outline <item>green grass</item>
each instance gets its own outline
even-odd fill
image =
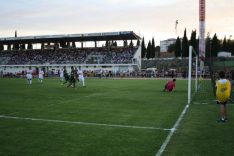
[[[26,85],[26,79],[0,79],[0,97],[1,101],[0,106],[0,114],[25,118],[45,119],[80,122],[122,125],[139,126],[161,128],[171,128],[183,109],[186,102],[186,88],[185,81],[178,81],[178,90],[172,93],[161,92],[166,81],[152,80],[117,80],[95,79],[87,79],[87,88],[67,88],[61,85],[57,79],[46,79],[43,85],[39,84],[35,79],[31,86]],[[0,118],[0,155],[20,155],[25,156],[40,155],[57,155],[108,156],[154,156],[170,131],[163,130],[126,128],[75,124],[38,121]]]
[[[171,93],[162,92],[166,80],[122,80],[100,79],[86,79],[87,87],[67,88],[59,83],[59,79],[46,79],[43,85],[39,84],[35,79],[31,86],[26,85],[26,79],[0,79],[0,115],[5,115],[15,117],[79,122],[115,125],[137,126],[161,128],[172,128],[182,111],[187,101],[187,82],[182,80],[176,82],[177,87],[175,92]],[[0,117],[0,155],[7,156],[13,155],[22,156],[52,156],[118,156],[154,156],[160,148],[170,131],[166,131],[161,129],[141,129],[126,127],[116,127],[96,125],[89,125],[36,120],[11,119]],[[229,121],[223,124],[217,123],[219,107],[214,103],[212,94],[208,94],[210,81],[203,81],[203,85],[207,90],[200,90],[183,119],[178,129],[173,136],[163,155],[187,156],[194,155],[206,155],[210,156],[217,155],[234,155],[234,121],[234,104],[228,107]]]
[[[192,102],[188,111],[184,118],[184,119],[179,129],[172,138],[164,154],[165,156],[169,156],[173,155],[178,156],[192,156],[190,155],[199,156],[221,156],[219,155],[226,156],[230,156],[234,155],[234,121],[234,105],[230,103],[227,106],[228,112],[228,116],[229,120],[225,123],[218,123],[219,115],[219,107],[214,100],[215,100],[212,89],[211,82],[206,80],[201,82],[201,89],[199,93],[194,97],[194,101]]]
[[[185,118],[183,123],[170,142],[166,152],[163,154],[169,156],[173,155],[180,156],[186,156],[190,155],[199,156],[219,156],[221,155],[226,156],[230,156],[234,155],[234,133],[233,135],[234,129],[234,121],[233,123],[234,116],[233,105],[228,107],[229,111],[229,120],[225,123],[217,123],[218,115],[218,106],[214,104],[202,105],[198,105],[192,104]]]

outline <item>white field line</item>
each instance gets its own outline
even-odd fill
[[[197,105],[208,105],[210,103],[202,102],[204,103],[195,102],[192,104]]]
[[[196,102],[192,103],[192,105],[218,105],[218,104],[206,102]],[[234,105],[234,103],[229,103],[228,101],[227,105]],[[213,101],[216,102],[216,101],[217,100]]]
[[[141,129],[154,130],[160,130],[167,131],[171,131],[172,129],[163,128],[153,127],[136,126],[132,125],[126,125],[110,124],[97,123],[85,122],[70,121],[58,120],[47,119],[33,118],[28,118],[12,116],[2,115],[0,115],[0,118],[4,119],[8,119],[23,120],[38,121],[45,122],[58,123],[75,124],[81,125],[96,126],[110,127],[123,128]]]
[[[155,156],[161,156],[163,152],[164,152],[166,147],[170,141],[171,139],[171,138],[179,125],[181,121],[188,109],[190,105],[191,104],[187,104],[184,108],[182,112],[174,125],[167,137],[163,143],[160,148],[157,152]]]

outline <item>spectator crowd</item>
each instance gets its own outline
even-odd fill
[[[36,50],[14,51],[1,51],[0,54],[0,61],[1,59],[0,65],[34,65],[41,64],[39,65],[50,64],[126,64],[131,63],[134,54],[136,50],[135,48],[116,48],[112,49],[106,48],[86,48],[84,49],[58,49],[56,50],[52,49]]]

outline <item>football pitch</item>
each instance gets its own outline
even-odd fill
[[[85,88],[78,86],[75,88],[68,88],[60,83],[58,79],[45,79],[43,84],[39,84],[35,78],[31,86],[27,85],[25,79],[0,79],[0,155],[39,156],[49,155],[60,156],[151,156],[155,156],[166,139],[187,104],[187,81],[183,80],[177,80],[175,93],[161,92],[167,80],[158,80],[152,79],[148,80],[102,79],[87,79]],[[225,123],[217,123],[219,107],[213,103],[214,98],[203,95],[192,103],[162,155],[234,155],[234,116],[233,105],[228,106],[229,121]],[[206,102],[202,101],[207,98]]]

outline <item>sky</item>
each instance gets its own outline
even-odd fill
[[[10,37],[14,36],[14,31],[17,30],[19,36],[51,35],[56,34],[74,34],[87,33],[104,32],[127,31],[133,31],[148,40],[154,37],[157,46],[161,40],[164,40],[170,38],[182,37],[186,27],[188,38],[189,38],[192,30],[197,30],[197,35],[199,28],[199,0],[0,0],[1,5],[0,18],[0,37]],[[206,33],[210,32],[211,38],[216,33],[221,40],[226,35],[227,38],[234,39],[234,0],[206,0]],[[177,33],[175,27],[175,21],[178,20]]]

